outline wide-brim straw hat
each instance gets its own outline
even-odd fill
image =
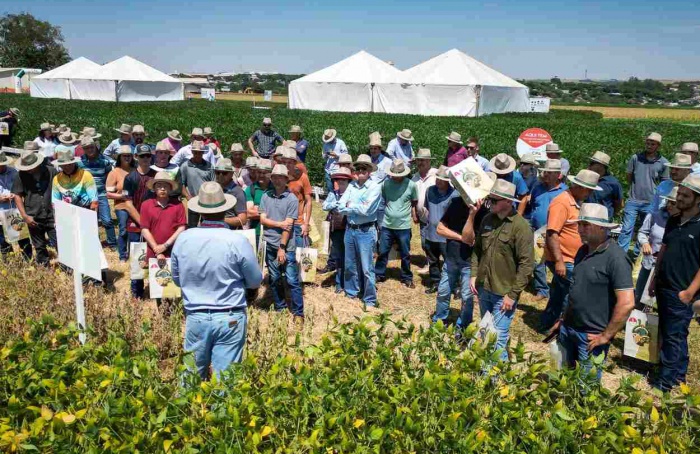
[[[23,153],[19,159],[15,163],[15,168],[20,171],[29,171],[34,169],[40,166],[44,161],[44,156],[38,153],[28,151]]]
[[[233,143],[230,148],[230,152],[232,153],[237,152],[241,152],[245,153],[245,150],[241,143]]]
[[[371,147],[380,147],[384,151],[384,147],[382,142],[382,138],[379,132],[374,132],[369,135],[369,143],[368,148]]]
[[[292,125],[289,130],[288,133],[303,133],[303,131],[301,127],[297,125]]]
[[[646,140],[651,140],[656,142],[660,144],[662,142],[662,138],[661,134],[654,132],[653,132],[647,136]]]
[[[609,222],[608,213],[608,209],[604,205],[595,203],[582,203],[577,221],[578,222],[586,222],[606,228],[614,229],[620,225],[618,224]]]
[[[665,163],[665,166],[672,168],[685,169],[692,170],[692,159],[690,155],[681,153],[676,153],[674,156],[673,161],[669,163]]]
[[[672,188],[672,190],[666,195],[661,195],[660,198],[664,200],[669,201],[676,202],[677,199],[678,187],[677,185]]]
[[[131,145],[121,145],[117,151],[117,156],[122,155],[134,155]]]
[[[9,109],[9,112],[16,116],[21,116],[21,113],[20,109],[14,107]]]
[[[593,161],[601,164],[607,167],[609,166],[610,162],[610,156],[605,153],[601,151],[596,151],[590,159],[590,161]]]
[[[191,150],[192,152],[197,151],[206,152],[204,143],[201,141],[193,141],[191,145]]]
[[[449,168],[447,166],[441,165],[438,169],[438,170],[435,176],[436,179],[449,182],[450,180],[449,172]]]
[[[134,125],[132,129],[132,135],[135,134],[142,134],[147,135],[145,129],[142,125]]]
[[[348,164],[352,165],[353,162],[352,157],[349,153],[344,153],[339,156],[337,163],[340,165],[341,164]]]
[[[544,166],[538,169],[541,172],[556,172],[561,173],[562,169],[561,165],[561,161],[558,159],[547,159]]]
[[[506,175],[514,171],[516,167],[515,159],[508,155],[504,153],[499,153],[490,160],[490,170],[499,175]]]
[[[435,159],[431,156],[431,153],[430,149],[424,148],[419,148],[414,158],[414,160],[431,160]]]
[[[194,212],[202,214],[210,214],[226,212],[235,206],[236,202],[236,198],[230,194],[225,194],[220,184],[213,181],[203,182],[200,188],[197,196],[193,197],[189,200],[187,205],[188,209]]]
[[[212,128],[210,127],[205,127],[203,130],[203,135],[206,137],[213,136],[214,134],[214,132]]]
[[[235,171],[231,160],[227,158],[222,158],[224,159],[219,159],[214,167],[214,171],[233,172]]]
[[[40,149],[39,145],[36,142],[32,141],[25,141],[23,145],[23,150],[25,151],[34,152],[38,152]]]
[[[41,123],[40,127],[40,131],[44,131],[48,130],[52,131],[53,129],[51,124],[49,123]]]
[[[272,171],[272,161],[269,159],[258,159],[256,169],[259,171]]]
[[[178,182],[174,180],[168,172],[161,171],[156,174],[155,177],[147,182],[147,188],[152,191],[153,191],[156,183],[161,182],[165,182],[171,185],[171,191],[176,191],[179,187]],[[189,209],[189,202],[188,207]]]
[[[370,168],[372,172],[377,170],[377,166],[372,161],[370,156],[366,154],[360,154],[353,165],[354,168],[357,169],[361,167],[368,167]]]
[[[698,144],[693,142],[687,142],[682,144],[680,152],[684,153],[698,153],[699,151]]]
[[[197,136],[204,136],[204,134],[202,128],[194,127],[190,135],[190,137]]]
[[[700,175],[690,174],[680,183],[682,186],[686,187],[696,193],[700,195]]]
[[[256,156],[250,156],[246,158],[244,167],[250,169],[256,169],[258,168],[259,160]]]
[[[351,180],[353,177],[351,171],[347,168],[339,168],[331,175],[331,179],[346,179]]]
[[[0,165],[5,166],[11,166],[14,161],[14,160],[7,156],[5,152],[1,151],[0,152]]]
[[[516,188],[514,184],[502,179],[496,179],[489,193],[491,195],[492,195],[515,202],[521,202],[515,196]]]
[[[127,124],[122,124],[119,129],[115,129],[115,131],[120,133],[121,134],[126,134],[131,135],[132,133],[132,126]]]
[[[532,153],[525,153],[520,159],[520,164],[528,164],[538,166],[539,164],[534,154]]]
[[[334,129],[326,129],[323,134],[322,141],[325,143],[329,143],[333,141],[337,136],[337,131]]]
[[[102,137],[102,135],[98,133],[94,127],[84,127],[81,133],[80,139],[85,136],[90,136],[94,139],[96,140]]]
[[[74,156],[73,150],[61,150],[56,153],[57,158],[50,163],[55,166],[62,166],[72,164],[76,164],[80,162],[80,158]]]
[[[448,141],[460,144],[460,145],[463,144],[461,136],[462,135],[454,131],[449,134],[446,138]]]
[[[409,129],[404,129],[398,132],[397,133],[397,137],[404,140],[411,142],[414,140],[412,133]]]
[[[403,177],[407,176],[410,172],[409,166],[405,163],[403,159],[394,159],[390,167],[386,172],[389,176],[394,177]]]
[[[66,145],[71,145],[75,144],[78,140],[78,138],[75,133],[69,132],[65,132],[58,137],[59,142]]]
[[[167,132],[167,136],[171,139],[175,141],[180,142],[182,141],[182,137],[179,131],[177,130],[172,130]]]
[[[286,166],[282,164],[276,164],[272,170],[271,174],[271,178],[273,176],[283,176],[288,179],[289,179],[289,177],[288,170]]]
[[[582,169],[584,170],[579,171],[577,175],[573,176],[569,175],[567,178],[571,183],[586,188],[598,191],[602,191],[602,188],[598,184],[599,178],[599,174],[593,171],[586,169]]]
[[[282,159],[292,159],[298,161],[300,161],[295,149],[288,147],[283,147],[282,153],[281,155]]]
[[[560,149],[558,144],[552,142],[547,144],[546,145],[545,149],[545,153],[562,153],[562,150]]]
[[[297,143],[296,141],[292,140],[284,140],[282,144],[283,146],[291,148],[296,149]]]

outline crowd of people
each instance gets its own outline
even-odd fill
[[[29,228],[30,240],[19,243],[24,255],[42,265],[49,265],[48,246],[57,247],[52,202],[58,200],[96,211],[105,233],[105,247],[114,248],[123,262],[129,259],[129,243],[146,242],[148,258],[171,259],[174,282],[181,288],[186,319],[185,349],[194,352],[199,373],[206,378],[210,366],[216,374],[241,357],[246,335],[247,308],[264,279],[259,260],[264,263],[275,310],[290,312],[298,325],[304,322],[304,291],[295,249],[309,246],[312,217],[312,188],[304,161],[310,153],[320,153],[324,161],[324,210],[330,226],[330,255],[321,273],[335,273],[335,292],[366,306],[378,306],[377,287],[387,280],[388,259],[395,246],[400,258],[400,282],[408,289],[415,289],[410,249],[413,227],[417,225],[427,265],[417,272],[426,275],[425,293],[437,297],[432,321],[447,323],[452,295],[462,300],[456,327],[461,329],[473,322],[474,305],[493,315],[498,347],[506,360],[510,326],[523,291],[529,287],[539,300],[548,300],[538,327],[543,334],[556,332],[570,363],[591,370],[594,356],[607,353],[612,338],[624,327],[631,310],[640,304],[646,281],[653,275],[648,292],[657,296],[660,323],[660,372],[653,385],[666,392],[685,380],[689,360],[687,336],[700,283],[700,167],[697,143],[684,143],[670,162],[659,154],[662,136],[654,132],[646,138],[645,147],[627,162],[628,199],[624,201],[622,185],[610,171],[612,157],[601,151],[592,151],[588,166],[574,173],[557,143],[547,144],[545,156],[497,154],[490,159],[482,155],[477,136],[465,140],[454,130],[445,136],[446,153],[438,166],[430,149],[413,147],[414,137],[410,129],[399,130],[386,146],[380,132],[369,134],[367,150],[353,159],[336,129],[324,130],[321,150],[312,150],[299,125],[290,126],[286,140],[266,117],[244,145],[235,142],[225,154],[212,128],[193,128],[187,143],[176,129],[152,145],[143,126],[123,124],[115,130],[117,137],[102,150],[96,129],[86,126],[79,135],[65,125],[40,124],[37,139],[24,143],[22,154],[14,158],[0,150],[0,209],[17,208]],[[450,167],[473,158],[494,183],[486,199],[467,204],[450,182]],[[144,280],[131,280],[132,297],[144,299]],[[236,231],[254,228],[258,252]],[[642,266],[635,292],[633,264],[641,252]],[[543,259],[534,259],[538,236],[542,238]],[[611,234],[621,213],[622,225],[617,240]],[[636,218],[645,216],[635,242]],[[12,249],[4,238],[0,239],[3,254]]]

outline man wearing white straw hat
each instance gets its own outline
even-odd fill
[[[277,145],[281,145],[284,141],[284,139],[280,134],[273,130],[271,118],[264,118],[260,129],[254,132],[248,140],[248,145],[252,155],[259,158],[270,159]]]
[[[156,144],[159,145],[164,149],[168,149],[170,156],[174,156],[179,150],[182,146],[182,136],[178,130],[172,130],[167,132],[167,136]]]
[[[132,152],[136,144],[135,144],[132,137],[132,126],[128,124],[123,124],[117,129],[114,130],[119,133],[119,137],[111,142],[105,149],[103,153],[105,157],[115,161],[120,148],[123,145],[128,145],[132,147]]]
[[[296,258],[296,246],[294,224],[299,220],[299,203],[296,197],[289,191],[287,186],[289,178],[287,169],[284,165],[276,164],[271,173],[272,190],[266,192],[262,197],[259,209],[260,213],[260,222],[264,227],[263,234],[266,244],[265,259],[270,278],[270,286],[276,311],[283,311],[287,308],[282,281],[283,277],[290,290],[292,303],[290,311],[297,323],[303,323],[304,315],[304,303],[299,268]]]
[[[516,177],[522,179],[525,183],[529,194],[538,181],[538,175],[537,168],[539,164],[536,159],[534,154],[530,153],[525,153],[520,159],[518,169],[514,173]]]
[[[688,175],[679,186],[676,198],[676,207],[680,212],[678,216],[672,217],[667,222],[661,249],[657,256],[654,281],[650,283],[649,294],[657,297],[659,317],[659,330],[661,347],[660,360],[661,369],[653,387],[667,392],[681,383],[686,383],[689,360],[688,340],[689,325],[693,316],[692,304],[698,299],[700,288],[700,175]]]
[[[583,169],[575,176],[568,176],[570,187],[551,201],[548,212],[545,250],[544,255],[547,266],[553,274],[549,299],[545,311],[541,314],[540,329],[543,332],[549,331],[567,307],[569,290],[571,283],[575,256],[582,244],[576,222],[579,216],[580,204],[587,199],[591,192],[602,190],[598,185],[599,175],[591,170]]]
[[[505,153],[500,153],[491,159],[489,165],[492,172],[496,174],[498,179],[502,179],[514,184],[516,188],[516,198],[518,198],[520,202],[523,202],[529,191],[525,182],[520,175],[515,173],[516,165],[515,159]]]
[[[54,177],[52,184],[52,200],[57,201],[61,201],[84,208],[97,211],[98,205],[97,187],[91,174],[85,170],[79,167],[80,159],[75,157],[70,149],[63,151],[58,151],[56,159],[51,162],[51,164],[60,168],[60,172]]]
[[[154,178],[148,181],[147,188],[154,193],[155,198],[144,201],[140,209],[140,219],[141,233],[148,247],[146,255],[147,259],[156,258],[161,261],[171,257],[171,250],[180,234],[185,231],[187,221],[184,206],[180,201],[171,198],[170,194],[178,188],[179,184],[166,172],[159,172]]]
[[[413,159],[413,150],[412,143],[414,139],[412,133],[409,129],[404,129],[396,133],[396,137],[390,141],[387,146],[386,153],[392,160],[401,159],[410,166]]]
[[[179,181],[180,179],[179,175],[180,167],[171,162],[170,163],[171,151],[163,141],[160,141],[155,147],[153,164],[150,168],[157,172],[163,171],[168,173],[174,181]],[[171,197],[181,198],[181,189],[179,185],[171,193]]]
[[[194,141],[190,147],[191,158],[184,162],[180,167],[180,178],[183,189],[183,195],[189,200],[197,194],[202,184],[208,181],[214,181],[215,177],[212,163],[204,159],[205,147],[201,141]],[[195,227],[199,221],[199,217],[197,213],[188,209],[188,227]]]
[[[100,154],[91,136],[85,136],[81,141],[81,145],[83,149],[84,153],[78,164],[80,168],[84,169],[92,175],[97,189],[98,203],[98,208],[97,210],[98,218],[105,231],[107,246],[111,249],[117,248],[117,241],[113,219],[111,210],[107,196],[106,185],[107,176],[113,170],[113,166],[110,160]]]
[[[592,192],[586,202],[602,204],[607,207],[610,221],[619,213],[623,203],[623,190],[621,185],[617,178],[609,173],[610,156],[605,153],[597,150],[591,157],[589,162],[588,169],[598,173],[600,176],[598,184],[602,190]]]
[[[490,204],[490,213],[485,216],[475,240],[472,256],[470,286],[473,293],[479,296],[480,311],[482,317],[488,312],[492,313],[497,336],[495,350],[499,350],[501,360],[508,361],[507,347],[510,327],[520,295],[527,285],[532,275],[534,249],[532,232],[527,222],[513,207],[513,202],[519,203],[515,193],[515,185],[504,180],[496,179],[486,201]]]
[[[448,142],[448,150],[443,161],[443,165],[450,167],[459,163],[469,157],[467,150],[463,145],[462,139],[460,134],[453,131],[446,138]]]
[[[676,153],[670,163],[664,165],[668,168],[670,179],[664,180],[659,183],[655,190],[651,207],[650,213],[658,218],[663,216],[666,220],[668,216],[664,209],[665,201],[664,197],[669,195],[673,189],[677,187],[686,177],[692,173],[692,159],[690,155],[681,153]]]
[[[230,148],[231,163],[234,169],[233,178],[237,185],[239,185],[243,190],[250,185],[253,181],[251,178],[250,172],[246,164],[244,156],[245,151],[241,143],[233,143]]]
[[[419,270],[419,274],[426,274],[430,271],[431,257],[430,252],[426,250],[425,235],[425,230],[428,224],[428,210],[426,207],[426,194],[429,187],[436,185],[436,177],[437,169],[432,166],[432,158],[430,150],[426,148],[420,148],[416,154],[414,161],[417,171],[411,179],[416,185],[418,193],[418,202],[416,208],[416,212],[419,220],[421,240],[421,245],[428,262],[424,268]],[[437,274],[436,279],[439,280],[439,269],[432,270]],[[430,288],[437,287],[437,281]],[[437,263],[433,264],[436,268]],[[444,252],[441,256],[444,256]]]
[[[680,153],[687,154],[691,156],[692,166],[692,174],[700,174],[700,162],[698,162],[698,152],[699,154],[698,144],[694,142],[687,142],[682,144],[681,148]]]
[[[272,168],[272,161],[268,159],[260,159],[256,158],[256,180],[252,185],[247,187],[244,192],[246,197],[247,213],[249,224],[249,228],[255,229],[256,233],[256,244],[258,244],[260,233],[260,219],[259,206],[263,196],[271,187],[271,182],[270,180]]]
[[[577,362],[586,374],[594,367],[593,358],[602,355],[606,358],[610,344],[617,333],[623,329],[631,312],[634,308],[634,296],[631,264],[625,252],[612,240],[608,238],[609,230],[618,226],[608,221],[608,208],[601,204],[582,203],[577,222],[582,244],[576,255],[568,306],[561,320],[556,323],[555,328],[560,328],[558,340],[565,350],[568,366],[573,368]],[[597,380],[601,381],[603,365],[596,367]]]
[[[308,150],[309,142],[303,138],[303,131],[301,127],[297,125],[292,125],[288,131],[290,139],[296,143],[295,148],[298,157],[301,163],[305,162],[307,150]]]
[[[384,149],[381,136],[378,132],[374,132],[369,135],[369,143],[368,148],[372,163],[376,166],[376,170],[371,173],[370,180],[373,182],[379,184],[383,183],[386,178],[386,171],[391,167],[391,159],[384,154]],[[380,210],[383,212],[383,206]],[[379,220],[381,221],[383,214],[382,215]]]
[[[202,128],[193,128],[192,132],[190,136],[191,140],[189,144],[180,148],[180,149],[171,159],[172,163],[179,166],[191,159],[193,155],[193,144],[198,143],[203,151],[203,159],[211,164],[212,167],[216,165],[217,157],[214,151],[209,146],[205,145],[203,141],[204,137]]]
[[[324,169],[324,180],[326,192],[329,193],[334,190],[331,176],[339,167],[338,160],[342,154],[347,154],[348,150],[344,141],[337,137],[337,131],[334,129],[326,129],[323,134],[322,139],[323,143],[322,156],[325,162]]]
[[[57,142],[53,137],[52,133],[53,129],[51,124],[47,122],[40,124],[40,130],[38,136],[33,140],[40,147],[40,151],[46,158],[53,159],[55,149]]]
[[[618,243],[623,250],[628,251],[638,216],[644,216],[651,211],[654,194],[659,183],[663,180],[668,179],[669,173],[667,168],[668,160],[662,156],[659,151],[662,139],[660,134],[653,132],[645,139],[645,150],[632,156],[629,160],[627,166],[627,181],[629,185],[629,196],[625,204],[623,221],[620,234],[618,238]],[[632,257],[635,261],[639,253],[639,248],[635,241]]]
[[[188,208],[198,213],[203,220],[200,226],[181,233],[172,249],[171,263],[173,280],[182,290],[183,304],[186,318],[184,350],[193,353],[197,371],[202,379],[208,379],[210,366],[217,377],[233,363],[241,361],[246,340],[247,324],[247,293],[258,289],[262,281],[262,274],[253,248],[244,236],[236,234],[228,229],[224,220],[225,213],[235,204],[234,198],[223,193],[221,186],[215,182],[206,182],[189,202]]]
[[[568,176],[570,165],[568,160],[562,157],[563,150],[561,150],[558,144],[553,142],[546,145],[545,150],[546,155],[547,159],[557,159],[561,161],[562,173],[564,177]]]
[[[225,193],[234,196],[236,200],[235,207],[227,211],[224,221],[233,229],[244,229],[247,223],[247,208],[245,194],[243,188],[234,180],[235,168],[230,159],[224,158],[218,161],[214,169],[216,181],[221,185]]]
[[[447,249],[446,238],[438,234],[437,228],[450,203],[451,199],[459,195],[450,184],[449,169],[443,165],[437,171],[435,175],[435,184],[427,188],[424,203],[425,216],[421,223],[421,245],[428,262],[429,283],[425,292],[427,294],[432,294],[438,292],[438,286],[441,282],[443,266],[446,262]]]

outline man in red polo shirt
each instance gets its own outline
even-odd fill
[[[147,258],[156,258],[162,261],[170,256],[170,252],[178,235],[185,230],[187,221],[183,204],[176,200],[169,197],[170,193],[178,188],[178,184],[170,176],[167,172],[159,172],[154,178],[147,183],[148,188],[154,192],[156,198],[144,201],[141,207],[140,216],[143,239],[147,242]]]

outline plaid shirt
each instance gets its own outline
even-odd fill
[[[258,129],[251,137],[252,142],[256,144],[256,152],[263,158],[268,158],[274,153],[276,146],[276,142],[281,144],[284,140],[280,134],[272,130],[267,134]]]

